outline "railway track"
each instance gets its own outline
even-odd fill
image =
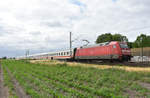
[[[148,63],[142,62],[144,63],[140,62],[110,62],[112,63],[108,62],[107,63],[103,63],[101,64],[114,65],[119,65],[126,66],[139,67],[150,67],[150,64]],[[100,63],[99,62],[99,64],[100,64]]]
[[[113,65],[125,66],[138,67],[150,67],[150,62],[136,62],[126,61],[122,62],[116,61],[109,62],[111,61],[77,61],[80,63],[93,64],[102,65],[106,65],[115,66]]]

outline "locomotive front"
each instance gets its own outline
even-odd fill
[[[131,51],[127,44],[128,43],[122,42],[119,43],[120,45],[122,57],[122,60],[125,61],[129,61],[131,58]]]

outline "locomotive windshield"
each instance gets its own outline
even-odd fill
[[[126,44],[120,43],[120,47],[123,48],[128,48],[128,45]]]

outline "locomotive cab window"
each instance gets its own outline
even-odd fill
[[[120,47],[123,48],[128,48],[128,46],[129,45],[125,44],[120,43]]]
[[[116,48],[116,45],[113,45],[113,48]]]

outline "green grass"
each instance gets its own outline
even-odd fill
[[[145,98],[148,98],[150,94],[150,90],[145,88],[138,84],[138,82],[145,82],[150,83],[150,77],[149,79],[150,73],[146,72],[126,72],[128,71],[113,68],[109,69],[99,69],[93,68],[75,67],[67,66],[67,63],[54,65],[53,66],[38,64],[32,64],[28,62],[11,60],[7,60],[2,62],[3,66],[8,68],[16,79],[17,79],[20,84],[25,90],[27,94],[28,94],[34,98],[48,98],[53,97],[60,98],[58,97],[64,98],[68,98],[72,97],[79,98],[93,98],[101,96],[101,97],[106,98],[126,98],[130,97],[126,90],[129,89],[133,91],[137,92],[137,97],[141,97],[145,96]]]
[[[7,86],[8,88],[9,96],[7,97],[12,98],[18,98],[16,94],[15,89],[11,80],[10,75],[9,77],[8,73],[4,67],[3,68],[4,81],[4,86]]]

